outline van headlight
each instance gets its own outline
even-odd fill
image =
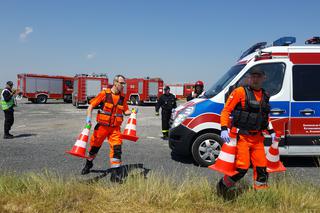
[[[173,128],[177,127],[179,125],[190,115],[194,112],[195,106],[190,106],[188,107],[187,107],[179,112],[176,116],[176,117],[173,122],[172,127]]]

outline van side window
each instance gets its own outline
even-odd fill
[[[292,70],[293,74],[293,99],[296,101],[320,101],[319,83],[320,75],[320,65],[295,65]]]
[[[275,95],[281,91],[282,86],[286,67],[284,63],[269,63],[267,64],[261,64],[251,67],[243,77],[238,81],[237,86],[246,86],[248,83],[248,74],[253,67],[258,67],[264,71],[266,75],[266,79],[263,85],[263,87],[270,95],[271,96]]]

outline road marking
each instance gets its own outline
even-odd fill
[[[151,136],[147,136],[147,139],[156,139],[156,137]]]
[[[21,125],[14,128],[19,128],[26,127],[26,125]]]

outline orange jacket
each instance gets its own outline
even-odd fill
[[[102,104],[101,110],[98,111],[97,118],[97,122],[100,124],[107,126],[111,126],[115,127],[121,125],[123,120],[123,113],[128,110],[128,106],[125,99],[122,95],[118,94],[113,94],[109,88],[101,92],[93,99],[90,101],[91,106],[96,107],[100,104]]]
[[[234,89],[231,94],[230,94],[226,103],[223,110],[222,109],[220,121],[221,125],[221,129],[225,129],[230,126],[230,116],[233,110],[234,110],[238,103],[241,103],[242,108],[246,107],[245,106],[246,96],[245,90],[243,87],[239,87],[235,89]],[[257,101],[261,101],[263,94],[262,90],[257,91],[253,89],[255,97]]]

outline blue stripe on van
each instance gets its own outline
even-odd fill
[[[271,110],[274,109],[279,109],[284,110],[286,111],[282,114],[278,115],[274,115],[270,114],[270,117],[289,117],[289,101],[270,101],[271,109]]]
[[[224,106],[224,104],[212,102],[209,99],[202,102],[196,104],[195,106],[195,110],[193,114],[189,117],[196,117],[201,114],[206,113],[213,113],[220,114]]]
[[[291,116],[294,117],[320,117],[320,102],[292,102],[291,105]],[[306,109],[311,109],[315,111],[315,114],[309,116],[305,116],[299,112]]]
[[[205,100],[205,101],[198,103],[194,106],[196,107],[194,113],[189,117],[196,117],[201,114],[206,113],[213,113],[220,114],[223,108],[224,108],[224,104],[218,103],[213,102],[209,100]],[[287,101],[277,101],[273,102],[270,102],[271,106],[271,109],[277,108],[285,110],[285,113],[277,116],[272,115],[272,117],[288,117],[289,115],[289,102]]]

